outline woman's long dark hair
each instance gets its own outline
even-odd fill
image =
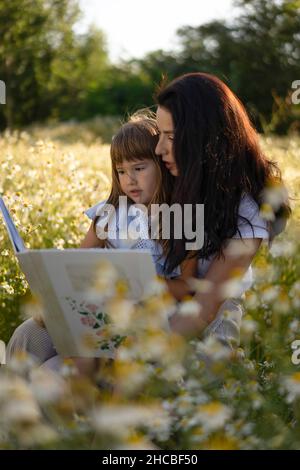
[[[156,95],[156,103],[171,113],[174,125],[174,154],[179,174],[176,180],[171,203],[190,204],[204,204],[205,214],[204,220],[205,239],[202,249],[198,251],[197,256],[204,259],[214,254],[221,256],[225,240],[232,237],[238,230],[238,210],[243,194],[249,194],[260,207],[263,202],[265,188],[283,186],[280,171],[276,163],[267,159],[260,149],[258,135],[251,123],[244,106],[226,84],[216,77],[205,73],[192,73],[181,76],[168,84],[160,87]],[[185,249],[185,240],[170,239],[166,267],[169,272],[183,261],[188,255]],[[275,220],[269,225],[270,239],[282,230],[291,212],[287,196],[275,210]],[[252,228],[251,222],[246,220]]]

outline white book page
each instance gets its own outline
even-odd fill
[[[87,292],[92,288],[99,269],[99,263],[104,260],[110,261],[116,268],[121,278],[128,282],[130,290],[130,297],[134,300],[139,300],[143,295],[146,288],[156,275],[154,264],[150,252],[134,250],[76,249],[74,250],[31,250],[31,255],[37,254],[51,282],[52,297],[55,294],[55,305],[59,304],[60,313],[64,316],[64,321],[59,326],[58,316],[53,314],[53,320],[51,316],[51,308],[48,304],[45,321],[54,342],[56,335],[61,338],[62,331],[57,331],[63,324],[67,324],[69,330],[64,334],[71,335],[77,351],[77,355],[85,356],[114,357],[114,351],[120,341],[120,335],[116,335],[108,339],[105,334],[107,315],[103,308],[103,304],[99,295],[99,300],[91,299]],[[74,352],[64,351],[63,355],[74,355]],[[51,299],[51,294],[48,288],[47,299]],[[62,347],[60,342],[60,354]]]

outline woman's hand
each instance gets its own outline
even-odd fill
[[[197,278],[197,265],[198,261],[196,257],[193,258],[188,258],[181,263],[180,268],[181,272],[180,276],[174,279],[166,279],[167,286],[169,291],[174,298],[179,301],[183,300],[185,296],[190,296],[192,291],[189,282],[191,278]]]

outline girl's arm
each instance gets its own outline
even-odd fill
[[[180,267],[181,271],[181,275],[175,279],[170,279],[166,280],[168,287],[170,293],[179,301],[183,300],[183,298],[187,296],[192,294],[191,289],[188,283],[189,279],[197,276],[197,258],[191,258],[193,259],[188,259],[181,263]]]
[[[224,292],[224,283],[233,279],[233,274],[238,272],[241,277],[249,267],[260,246],[262,239],[255,238],[253,239],[245,239],[241,240],[235,239],[231,239],[223,250],[224,258],[217,259],[213,260],[205,277],[205,280],[209,281],[211,287],[207,293],[196,293],[195,298],[199,304],[199,312],[198,317],[193,317],[181,316],[175,313],[170,319],[171,330],[178,333],[189,336],[194,336],[200,333],[214,320],[221,305],[226,299],[226,295]]]
[[[92,222],[88,231],[85,237],[81,243],[79,248],[104,248],[105,246],[104,240],[99,239],[96,234],[94,229],[93,222]]]

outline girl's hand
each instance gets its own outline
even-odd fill
[[[46,327],[43,319],[41,318],[43,317],[38,316],[34,316],[33,319],[41,328],[45,328],[46,330]]]

